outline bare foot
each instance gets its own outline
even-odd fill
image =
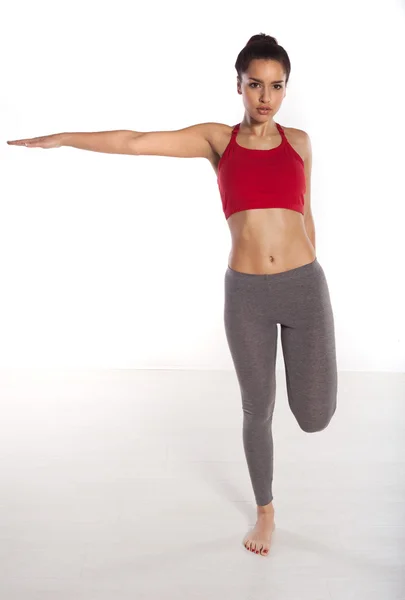
[[[275,528],[274,517],[274,511],[267,513],[258,514],[256,525],[244,538],[243,543],[246,549],[252,552],[266,556],[268,555],[270,547],[272,534]]]

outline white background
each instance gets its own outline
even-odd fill
[[[391,0],[330,3],[293,1],[250,4],[240,2],[186,3],[12,1],[3,5],[0,15],[1,85],[0,270],[0,367],[101,367],[106,368],[233,369],[223,326],[223,280],[231,244],[230,233],[223,214],[214,171],[206,159],[101,154],[66,147],[50,150],[8,146],[5,141],[68,131],[173,130],[201,122],[216,121],[231,125],[243,120],[243,101],[236,91],[235,58],[251,36],[261,32],[274,36],[288,52],[292,67],[286,98],[274,119],[283,126],[304,129],[311,137],[313,151],[312,202],[318,259],[327,277],[334,311],[339,371],[403,371],[405,366],[404,267],[405,184],[404,179],[405,97],[403,70],[405,53],[404,4]],[[284,366],[280,349],[276,368]]]

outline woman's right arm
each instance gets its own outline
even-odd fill
[[[83,132],[63,133],[35,138],[6,142],[11,145],[23,145],[29,147],[53,148],[63,146],[69,146],[85,150],[107,153],[141,155],[153,155],[179,157],[202,157],[211,159],[215,153],[213,143],[216,133],[221,124],[210,122],[190,126],[179,130],[139,132],[128,130],[93,132]]]

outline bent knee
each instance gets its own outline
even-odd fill
[[[336,411],[336,404],[332,412],[321,418],[317,418],[312,420],[302,421],[304,420],[297,420],[300,427],[304,432],[311,433],[319,432],[327,428],[333,417]]]
[[[320,423],[300,423],[299,421],[299,425],[302,430],[307,433],[312,433],[319,432],[325,429],[329,425],[330,419],[329,421]]]

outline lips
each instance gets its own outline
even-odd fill
[[[270,108],[258,107],[257,111],[258,110],[262,112],[269,112],[271,109]]]

